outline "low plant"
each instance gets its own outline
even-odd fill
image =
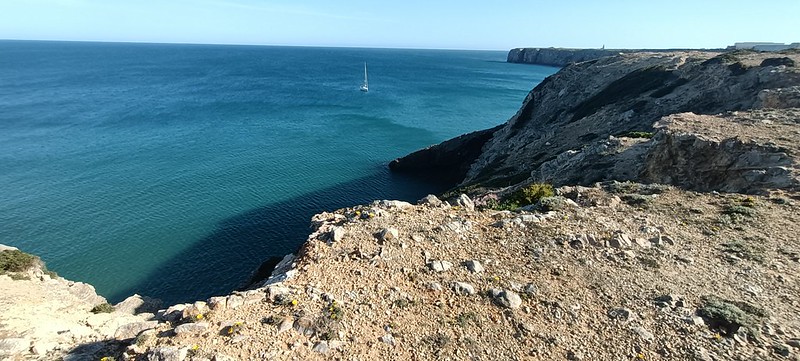
[[[8,272],[22,272],[26,271],[35,265],[38,259],[34,256],[18,250],[6,250],[4,251],[0,251],[0,274],[4,274]]]
[[[762,308],[753,305],[746,302],[726,300],[715,296],[706,296],[702,298],[703,304],[697,311],[698,315],[704,318],[709,327],[727,336],[731,336],[737,333],[740,329],[750,336],[759,337],[758,326],[761,320],[767,316],[767,312]]]
[[[652,202],[653,198],[649,196],[638,194],[624,194],[619,198],[624,202],[632,207],[636,207],[643,208],[647,206]]]
[[[220,333],[223,335],[231,337],[238,335],[243,331],[243,323],[241,322],[236,322],[232,324],[224,327],[223,327]]]
[[[542,198],[553,197],[555,193],[553,186],[547,183],[532,183],[515,191],[508,195],[500,203],[492,203],[496,207],[493,209],[506,210],[512,210],[539,202]],[[492,207],[488,203],[487,206]]]
[[[106,303],[99,304],[95,306],[91,309],[91,312],[96,314],[103,313],[110,313],[114,311],[114,307],[110,304],[106,302]]]
[[[458,315],[454,323],[461,327],[465,327],[471,323],[477,323],[477,316],[475,312],[469,311],[471,312],[463,312]]]
[[[764,249],[749,242],[742,240],[734,240],[723,244],[722,245],[722,252],[733,254],[739,258],[753,261],[761,263],[765,261]]]
[[[539,200],[536,205],[539,210],[543,212],[555,211],[563,209],[567,203],[567,198],[560,196],[551,196],[549,197],[544,197]]]

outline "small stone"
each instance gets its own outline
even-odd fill
[[[515,309],[521,307],[522,301],[519,295],[509,290],[504,290],[500,292],[495,298],[495,302],[504,307],[509,308]]]
[[[702,317],[698,316],[690,316],[686,318],[685,317],[685,321],[691,325],[698,326],[702,327],[705,326],[705,322]]]
[[[786,344],[794,348],[799,349],[800,349],[800,339],[791,339],[787,341],[786,340]]]
[[[443,288],[440,283],[436,282],[430,282],[426,283],[426,288],[429,290],[436,292],[440,292],[444,289]]]
[[[465,266],[470,272],[477,273],[483,272],[485,270],[481,263],[479,261],[475,260],[470,260],[465,262]]]
[[[319,341],[312,349],[312,351],[323,354],[325,354],[329,352],[329,348],[328,343],[327,341]]]
[[[212,297],[208,299],[208,305],[210,309],[215,310],[224,310],[227,306],[227,298],[222,296],[218,296],[216,297]]]
[[[266,298],[271,302],[275,303],[287,298],[292,291],[287,287],[273,285],[266,288]]]
[[[181,361],[185,360],[188,353],[188,348],[179,348],[172,346],[167,346],[154,349],[148,352],[146,360],[151,361]]]
[[[302,317],[294,322],[294,328],[301,334],[308,336],[312,336],[315,332],[314,321],[307,317]]]
[[[344,237],[345,233],[345,231],[343,227],[335,227],[330,233],[330,238],[333,242],[337,242],[341,241]]]
[[[35,355],[44,356],[49,352],[58,348],[61,345],[57,342],[53,341],[48,342],[46,341],[39,341],[35,342],[31,348],[31,350]]]
[[[114,338],[118,340],[126,340],[134,338],[140,333],[146,330],[154,328],[158,325],[158,321],[148,321],[144,322],[135,322],[126,324],[119,327],[115,330]]]
[[[635,244],[640,247],[645,248],[649,248],[653,245],[652,244],[649,240],[642,238],[635,238],[634,241]]]
[[[668,236],[661,236],[661,242],[662,244],[671,245],[675,245],[676,243],[674,239],[672,237]]]
[[[538,292],[538,288],[535,284],[531,283],[528,284],[523,287],[523,292],[529,296],[533,296]]]
[[[454,282],[452,286],[453,289],[456,294],[463,295],[473,295],[475,294],[475,290],[473,286],[467,283],[461,282]]]
[[[114,311],[133,315],[143,313],[156,313],[162,306],[162,301],[160,300],[136,294],[133,295],[114,305]]]
[[[176,327],[174,331],[177,335],[188,334],[201,334],[206,332],[209,328],[209,323],[203,322],[197,323],[188,323],[182,324]]]
[[[646,341],[653,341],[655,337],[653,334],[644,328],[640,326],[636,326],[632,328],[632,331],[638,335],[643,339]]]
[[[789,357],[792,353],[792,349],[789,345],[785,344],[777,344],[773,345],[773,351],[778,354],[784,357]]]
[[[291,329],[292,329],[294,322],[294,318],[290,316],[286,316],[281,322],[278,327],[278,332],[279,334],[287,331]]]
[[[328,345],[329,349],[333,350],[341,348],[344,344],[344,342],[339,340],[330,340],[329,342],[328,340]]]
[[[212,361],[236,361],[236,359],[234,358],[221,353],[217,353],[213,356]]]
[[[472,200],[465,194],[461,194],[458,198],[456,202],[458,206],[462,207],[467,210],[472,211],[474,211],[474,204]]]
[[[434,195],[430,194],[425,197],[421,199],[417,202],[419,205],[426,205],[432,207],[439,207],[442,205],[442,201]]]
[[[428,267],[432,270],[436,272],[444,272],[452,268],[453,264],[447,261],[437,260],[435,260],[428,263]]]
[[[396,344],[395,339],[391,334],[387,334],[383,336],[379,339],[383,342],[393,346]]]
[[[382,242],[391,241],[389,240],[397,239],[399,236],[399,231],[395,228],[390,228],[392,227],[383,229],[378,233],[377,238]]]
[[[235,309],[240,306],[244,304],[244,299],[242,296],[233,294],[227,297],[226,303],[228,308],[231,309]]]
[[[632,243],[629,236],[624,233],[616,233],[609,241],[609,245],[614,248],[627,248],[631,247]]]
[[[630,309],[624,308],[614,308],[609,310],[607,314],[610,318],[620,320],[626,322],[632,320],[634,315]]]

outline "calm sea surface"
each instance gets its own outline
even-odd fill
[[[89,282],[113,303],[135,292],[160,298],[169,303],[189,301],[227,292],[244,282],[263,260],[294,251],[306,238],[311,215],[377,199],[415,200],[442,188],[388,173],[386,166],[391,159],[460,134],[501,124],[515,113],[528,91],[557,68],[504,63],[506,52],[231,46],[36,42],[0,41],[0,242],[42,256],[49,268],[70,279]],[[370,66],[370,92],[360,93],[364,61]]]

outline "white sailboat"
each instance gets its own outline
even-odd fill
[[[367,72],[367,65],[365,61],[364,66],[364,81],[362,85],[360,86],[360,90],[363,92],[368,92],[369,90]]]

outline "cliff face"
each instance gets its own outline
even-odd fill
[[[630,167],[606,156],[621,151],[614,136],[655,132],[653,125],[663,117],[676,113],[713,114],[751,109],[799,107],[800,69],[792,65],[799,60],[797,54],[784,55],[752,53],[721,54],[701,52],[677,52],[673,53],[642,53],[624,54],[571,65],[545,80],[529,93],[519,111],[499,129],[494,131],[469,169],[460,185],[479,185],[489,187],[504,187],[532,180],[551,182],[557,185],[578,183],[585,184],[611,179],[626,179],[642,181],[660,180],[678,183],[677,178],[655,177],[652,169],[646,174],[637,167]],[[655,158],[639,147],[625,155]],[[567,172],[570,163],[590,167]],[[586,161],[576,161],[576,156],[595,161],[588,165]],[[770,59],[777,57],[787,59],[779,63]],[[691,161],[682,166],[692,167]],[[665,168],[662,172],[672,172]]]
[[[521,63],[558,66],[562,67],[572,63],[581,62],[619,54],[621,50],[589,49],[546,48],[517,48],[509,51],[507,58],[507,62],[514,63]]]
[[[619,55],[625,53],[648,52],[663,52],[665,53],[678,51],[682,49],[585,49],[563,48],[554,48],[518,48],[510,50],[507,56],[507,62],[512,63],[521,63],[545,65],[557,66],[562,67],[574,63],[598,59],[603,57]]]

